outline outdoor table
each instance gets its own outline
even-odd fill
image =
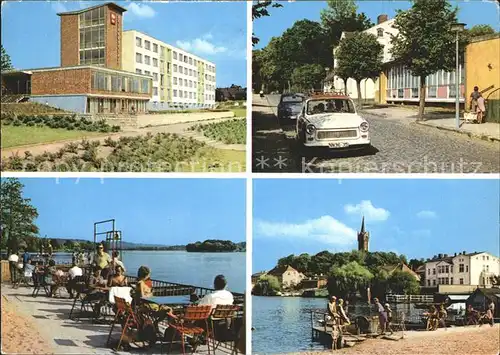
[[[148,303],[155,303],[159,305],[166,305],[171,306],[182,305],[182,306],[191,304],[189,296],[154,296],[150,297],[143,297],[140,299]]]

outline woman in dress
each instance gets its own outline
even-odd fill
[[[124,273],[124,269],[120,265],[116,265],[113,275],[109,277],[108,283],[108,287],[123,287],[128,286],[128,282],[126,277]]]

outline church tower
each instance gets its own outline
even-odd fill
[[[364,217],[363,215],[361,229],[359,233],[358,234],[358,250],[368,252],[369,234],[365,229],[365,224]]]

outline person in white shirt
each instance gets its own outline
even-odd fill
[[[19,257],[16,252],[12,252],[12,254],[8,257],[10,273],[11,281],[12,284],[15,284],[17,280],[17,270],[19,261]]]
[[[215,292],[208,294],[201,299],[198,303],[200,305],[211,305],[214,307],[218,305],[231,305],[234,303],[234,299],[232,293],[226,289],[227,282],[224,275],[217,275],[214,280],[214,284]]]
[[[76,282],[75,278],[79,276],[83,276],[83,271],[77,264],[77,262],[75,262],[72,267],[68,271],[69,279],[67,286],[67,290],[70,296],[70,298],[73,298],[73,291],[75,287],[75,282]]]

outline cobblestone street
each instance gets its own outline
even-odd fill
[[[373,149],[369,154],[361,155],[355,152],[340,152],[322,151],[311,153],[306,157],[301,154],[295,141],[295,128],[293,124],[281,127],[275,115],[280,95],[268,95],[264,100],[255,94],[253,101],[253,168],[254,172],[355,173],[498,173],[500,169],[500,143],[484,141],[453,132],[449,132],[403,120],[383,118],[368,114],[362,114],[369,121]]]

